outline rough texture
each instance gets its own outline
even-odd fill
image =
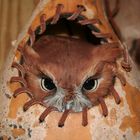
[[[120,105],[116,105],[111,97],[106,98],[106,103],[109,108],[109,113],[108,117],[104,118],[101,114],[101,110],[99,106],[91,108],[89,112],[89,124],[86,128],[80,125],[81,113],[72,114],[68,117],[67,122],[64,128],[58,128],[56,124],[58,119],[61,115],[61,113],[55,112],[51,114],[46,118],[45,122],[40,124],[38,121],[38,117],[41,113],[43,111],[43,107],[36,105],[31,108],[28,112],[23,112],[22,108],[24,103],[30,98],[25,94],[21,94],[15,99],[12,97],[13,91],[20,85],[16,83],[13,85],[9,84],[10,78],[18,74],[17,70],[10,68],[14,58],[14,60],[19,60],[20,56],[16,50],[17,46],[20,42],[25,43],[28,37],[27,31],[30,24],[34,28],[39,24],[39,20],[36,16],[44,7],[48,3],[45,9],[51,10],[55,5],[56,1],[52,1],[55,3],[49,3],[49,1],[43,0],[37,8],[32,17],[30,21],[27,25],[25,29],[21,34],[18,39],[14,47],[12,48],[10,53],[5,64],[5,67],[0,80],[0,116],[0,136],[4,138],[9,138],[14,139],[14,137],[18,137],[20,139],[26,140],[30,139],[35,140],[45,139],[54,140],[60,140],[64,139],[68,140],[72,139],[77,140],[79,139],[84,140],[98,139],[103,140],[107,139],[108,140],[117,139],[121,140],[130,139],[136,140],[140,139],[140,131],[139,124],[140,120],[139,103],[138,99],[140,98],[140,80],[138,76],[139,74],[135,66],[131,61],[133,70],[129,73],[123,72],[125,76],[127,83],[125,88],[122,87],[119,80],[116,81],[115,88],[118,92],[120,96],[122,101]],[[82,3],[86,5],[89,11],[84,15],[88,17],[93,17],[96,13],[95,7],[91,5],[91,1],[82,1],[78,1],[65,1],[72,6],[68,10],[74,10],[72,5],[76,4],[74,2],[78,3]],[[103,17],[106,27],[107,28],[99,27],[104,31],[111,30],[108,26],[107,22]],[[13,129],[16,130],[13,136]],[[130,123],[130,120],[135,123]],[[51,17],[51,13],[49,13]],[[102,17],[102,13],[100,16]],[[35,17],[37,18],[34,20]]]

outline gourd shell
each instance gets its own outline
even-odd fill
[[[13,139],[17,139],[28,140],[28,139],[35,140],[93,140],[136,140],[140,139],[140,82],[139,73],[135,65],[131,59],[132,67],[132,72],[127,73],[120,69],[125,76],[127,83],[125,87],[123,87],[118,79],[116,80],[115,87],[121,98],[121,103],[118,105],[116,105],[114,99],[110,96],[105,99],[109,112],[109,114],[106,118],[102,116],[102,112],[100,106],[96,106],[92,108],[88,111],[88,118],[89,122],[88,126],[84,127],[81,124],[81,113],[73,113],[69,115],[64,127],[60,129],[57,125],[58,121],[63,113],[57,112],[53,112],[47,117],[43,123],[39,123],[38,118],[44,110],[43,106],[37,105],[32,106],[27,112],[23,112],[22,108],[24,104],[29,98],[26,94],[22,94],[15,98],[12,97],[13,92],[19,85],[18,83],[12,84],[9,83],[11,77],[17,75],[18,71],[15,69],[11,68],[12,63],[15,59],[17,62],[20,58],[20,55],[16,48],[20,45],[24,45],[29,38],[28,31],[30,26],[34,31],[40,24],[40,16],[44,13],[46,13],[46,18],[49,19],[54,16],[57,4],[62,3],[64,6],[63,12],[73,13],[76,9],[76,5],[84,5],[87,10],[81,14],[87,18],[90,19],[98,17],[102,21],[103,25],[96,25],[103,33],[110,32],[113,34],[113,39],[118,41],[109,24],[103,8],[103,4],[101,0],[41,0],[29,21],[22,32],[19,35],[16,41],[14,42],[1,73],[0,82],[0,138],[6,140],[9,138]]]

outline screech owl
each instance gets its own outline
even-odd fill
[[[13,67],[16,67],[21,73],[19,77],[12,77],[10,82],[20,82],[23,86],[14,92],[14,97],[24,92],[25,92],[29,95],[31,99],[24,105],[24,111],[28,110],[32,105],[36,104],[40,104],[46,108],[44,112],[41,115],[39,119],[42,122],[51,111],[55,111],[64,112],[58,124],[59,127],[62,127],[69,113],[82,112],[82,125],[85,126],[88,124],[87,117],[87,113],[88,109],[96,105],[100,104],[102,108],[103,113],[104,117],[108,115],[108,111],[104,99],[109,94],[113,95],[117,104],[120,102],[119,94],[115,91],[114,86],[115,78],[118,77],[124,86],[125,84],[125,80],[122,74],[118,71],[117,66],[116,60],[121,57],[122,51],[117,43],[113,43],[101,45],[94,45],[79,39],[64,37],[47,35],[42,37],[34,43],[32,47],[27,45],[19,50],[23,57],[20,63],[21,64],[13,63]]]

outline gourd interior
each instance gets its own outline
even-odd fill
[[[66,36],[74,38],[78,38],[86,41],[91,43],[95,45],[99,45],[103,40],[105,43],[106,39],[102,38],[98,38],[90,32],[92,31],[92,30],[96,32],[100,32],[99,29],[97,29],[94,25],[88,24],[90,25],[82,25],[78,23],[79,20],[83,20],[87,18],[84,18],[86,17],[80,16],[76,19],[71,21],[72,20],[67,20],[68,15],[72,15],[70,14],[65,14],[67,15],[62,15],[60,19],[58,20],[56,24],[51,24],[49,23],[53,20],[51,19],[46,21],[46,29],[44,33],[42,34],[38,34],[40,31],[40,27],[37,28],[35,32],[36,36],[36,41],[41,37],[45,35],[53,35]]]

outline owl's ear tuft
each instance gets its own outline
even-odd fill
[[[30,46],[26,46],[24,50],[24,51],[27,55],[33,57],[31,58],[38,59],[39,58],[39,54],[31,47]]]
[[[123,53],[121,48],[115,44],[113,45],[112,43],[111,45],[107,44],[108,45],[103,45],[99,46],[97,52],[98,56],[97,57],[102,61],[112,62],[116,61],[116,59],[120,58],[122,56],[122,52]]]
[[[29,65],[33,65],[33,64],[37,63],[40,57],[38,53],[31,47],[29,46],[25,46],[22,50],[22,52],[21,52],[23,56],[23,58],[26,64],[27,63]]]

